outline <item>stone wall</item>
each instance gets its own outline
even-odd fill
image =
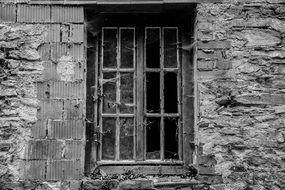
[[[197,100],[197,117],[196,136],[197,148],[194,167],[198,168],[198,175],[194,179],[184,179],[173,177],[149,177],[133,174],[126,174],[115,180],[107,177],[98,179],[88,178],[81,181],[83,177],[85,130],[84,121],[85,113],[85,67],[83,15],[83,6],[30,5],[22,4],[0,4],[0,189],[78,189],[80,185],[85,189],[195,189],[230,190],[251,189],[256,190],[271,189],[276,190],[285,188],[284,155],[285,93],[284,79],[285,71],[285,7],[284,0],[227,0],[219,3],[197,4],[196,48],[196,80],[198,85]]]
[[[285,85],[285,40],[285,6],[284,1],[256,1],[231,1],[231,3],[215,4],[198,4],[198,21],[197,30],[198,44],[197,61],[199,97],[199,115],[197,139],[200,147],[198,152],[203,153],[196,158],[201,171],[209,175],[214,173],[222,175],[224,185],[214,185],[215,189],[285,189],[284,156],[284,144]]]

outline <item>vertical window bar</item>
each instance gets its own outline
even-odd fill
[[[102,29],[101,42],[101,46],[100,53],[101,51],[100,57],[99,64],[100,62],[99,69],[99,77],[98,75],[99,80],[99,84],[100,92],[99,90],[100,96],[101,97],[103,97],[103,76],[102,72],[103,64],[103,54],[104,36],[104,28]],[[102,121],[103,103],[103,98],[100,98],[99,113],[98,115],[99,119],[100,133],[99,137],[100,141],[99,152],[98,158],[99,156],[99,160],[102,160],[102,136],[103,132],[102,125]]]
[[[178,94],[178,112],[180,117],[178,119],[178,139],[178,150],[179,160],[182,160],[183,154],[182,156],[183,151],[182,146],[182,127],[182,102],[181,98],[182,94],[182,78],[181,67],[180,58],[179,53],[180,55],[179,40],[179,32],[180,32],[178,28],[176,28],[176,33],[177,39],[176,37],[177,46],[176,44],[177,52],[177,58],[178,76],[177,74],[178,80],[177,90]]]
[[[121,46],[120,35],[121,37],[121,31],[119,28],[119,31],[117,33],[117,68],[116,67],[117,73],[117,78],[116,83],[117,87],[116,96],[116,147],[116,152],[115,159],[118,160],[120,159],[120,123],[120,111],[119,106],[121,102],[120,101],[120,93],[121,95],[120,88],[121,84],[120,86],[121,81],[120,76],[120,68],[121,64],[120,62],[121,56],[120,52]]]
[[[164,47],[164,33],[162,29],[162,32],[160,27],[160,33],[159,31],[160,37],[160,74],[160,105],[161,113],[160,130],[160,140],[161,157],[160,155],[161,160],[164,160],[164,156],[165,152],[164,147],[165,134],[164,123],[164,86],[164,49],[161,47]]]

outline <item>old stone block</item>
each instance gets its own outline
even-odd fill
[[[71,25],[70,26],[70,42],[80,43],[84,42],[84,25],[82,24],[73,24]]]
[[[41,100],[39,104],[38,115],[37,113],[38,119],[62,119],[63,115],[63,101],[59,100]]]
[[[19,4],[17,10],[17,22],[22,22],[35,23],[39,23],[50,22],[50,6],[37,5],[33,5]]]
[[[57,121],[51,121],[50,124],[48,131],[48,137],[52,139],[82,139],[84,136],[85,129],[84,126],[84,121],[82,120],[73,120],[61,121],[55,120]]]
[[[285,95],[283,94],[264,94],[266,93],[258,95],[244,95],[236,97],[235,100],[238,102],[236,103],[247,104],[252,104],[250,105],[257,104],[265,104],[280,105],[284,105],[285,103]]]
[[[213,184],[222,184],[223,182],[222,176],[217,174],[215,175],[199,175],[197,176],[197,180],[198,180],[203,183],[211,184],[215,185]]]
[[[20,169],[23,170],[23,178],[26,179],[33,179],[40,180],[45,179],[45,175],[46,169],[45,171],[46,165],[46,161],[44,160],[34,160],[30,161],[24,161],[23,163],[23,167]]]
[[[62,146],[63,146],[62,142],[58,141],[44,140],[30,140],[28,144],[28,146],[25,153],[27,159],[58,159],[62,158]]]
[[[84,19],[84,11],[82,6],[52,6],[51,9],[51,18],[52,22],[63,23],[83,23]]]
[[[197,68],[198,70],[207,71],[213,70],[213,69],[215,65],[215,61],[198,61]]]
[[[216,68],[220,70],[227,70],[232,68],[232,64],[231,61],[217,61],[216,64]]]
[[[0,20],[7,22],[15,22],[16,20],[16,5],[14,4],[2,4],[4,5],[0,5]]]
[[[285,105],[283,106],[276,106],[272,108],[274,109],[276,114],[280,114],[285,113]]]
[[[197,48],[200,49],[227,49],[231,48],[231,44],[230,41],[213,41],[205,42],[199,41],[197,45]]]
[[[13,50],[9,51],[8,57],[10,58],[17,59],[22,59],[30,61],[36,61],[41,59],[41,56],[36,50],[32,49],[25,49],[23,50]]]
[[[47,179],[50,180],[72,180],[81,179],[83,175],[83,165],[81,161],[79,160],[73,161],[75,160],[58,160],[56,161],[51,161],[47,163]]]
[[[137,189],[152,189],[153,185],[152,181],[150,180],[128,180],[124,181],[119,184],[119,188],[120,190]]]
[[[247,38],[248,43],[245,45],[248,47],[265,46],[273,46],[279,44],[281,41],[281,39],[273,34],[267,31],[252,30],[248,30],[241,34],[246,40]]]
[[[70,119],[79,119],[83,117],[83,101],[79,100],[75,101],[77,100],[64,100],[64,118],[69,120]]]

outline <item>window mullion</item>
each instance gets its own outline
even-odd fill
[[[136,156],[135,160],[140,161],[144,160],[145,155],[145,150],[144,143],[145,139],[144,124],[144,76],[144,29],[140,27],[136,30],[137,41],[136,46],[137,57],[136,58],[137,63],[136,64],[136,80],[137,86],[136,93],[136,144]]]
[[[115,145],[116,149],[115,160],[119,160],[120,158],[120,116],[119,118],[120,114],[119,106],[121,102],[120,101],[120,94],[121,89],[120,84],[121,79],[120,78],[120,30],[118,27],[117,32],[117,69],[116,84],[117,88],[116,93],[116,147]]]
[[[165,133],[164,126],[164,90],[164,49],[162,48],[163,46],[163,33],[161,28],[159,33],[160,35],[160,87],[161,85],[160,92],[160,106],[161,112],[160,129],[160,146],[161,152],[160,159],[163,160],[164,160],[165,155],[164,148]]]

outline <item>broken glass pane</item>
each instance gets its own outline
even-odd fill
[[[103,35],[103,67],[106,68],[116,68],[117,66],[117,29],[104,29]]]
[[[103,160],[114,160],[115,158],[115,150],[116,132],[116,119],[114,118],[102,118],[103,122],[102,120],[102,157]]]
[[[147,118],[146,129],[146,158],[149,159],[160,159],[160,118]]]
[[[165,159],[179,159],[178,150],[178,139],[179,133],[178,120],[177,118],[165,118],[164,121],[165,129],[164,127],[165,135],[165,141],[164,139],[165,147]]]
[[[122,113],[133,113],[133,104],[134,100],[133,95],[134,97],[133,88],[133,84],[134,86],[133,79],[133,75],[135,75],[131,72],[127,73],[128,72],[122,72],[121,75],[121,88],[120,86],[121,94],[120,111]]]
[[[147,112],[150,113],[160,113],[160,73],[158,72],[147,72],[146,77],[146,104]]]
[[[165,27],[164,32],[164,67],[167,68],[176,68],[177,66],[177,29],[171,28],[173,29],[168,28],[166,29]]]
[[[121,29],[121,68],[133,68],[134,58],[134,30],[132,29]]]
[[[147,29],[146,50],[146,66],[149,68],[160,68],[160,29],[156,28],[157,29]]]
[[[166,72],[164,76],[164,107],[165,113],[177,113],[178,111],[178,103],[177,84],[177,73],[173,72]]]
[[[134,137],[134,125],[133,118],[120,118],[120,159],[123,160],[131,160],[133,159],[133,155],[134,141],[133,143]]]
[[[117,83],[116,77],[116,73],[112,72],[113,73],[103,73],[103,82],[102,80],[103,86],[103,113],[116,113],[116,81]]]

